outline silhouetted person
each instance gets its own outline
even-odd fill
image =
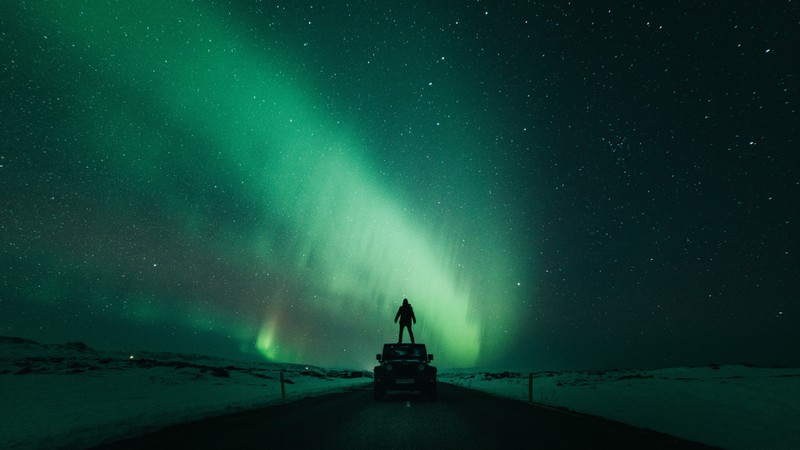
[[[414,337],[412,329],[412,321],[416,324],[416,319],[412,308],[407,299],[404,299],[402,304],[397,313],[394,322],[396,323],[400,320],[399,324],[400,324],[399,338],[398,343],[402,343],[403,329],[405,326],[408,330],[412,345],[414,342]]]

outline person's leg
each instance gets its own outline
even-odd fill
[[[402,324],[400,325],[399,334],[398,343],[402,343],[403,330],[403,326]]]
[[[415,343],[413,332],[412,329],[412,327],[409,323],[408,328],[408,330],[412,345],[413,344]]]

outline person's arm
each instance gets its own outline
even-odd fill
[[[416,319],[413,311],[413,307],[411,310],[411,317],[412,319],[414,324],[416,324]]]
[[[396,323],[401,314],[402,308],[402,306],[398,311],[394,319],[395,324]]]

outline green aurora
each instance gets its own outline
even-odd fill
[[[81,341],[95,349],[167,351],[350,368],[371,368],[382,344],[398,339],[394,314],[407,296],[418,318],[413,334],[435,355],[438,368],[475,367],[507,370],[645,368],[731,363],[798,366],[800,334],[800,234],[797,229],[800,195],[797,144],[800,59],[796,4],[784,1],[730,4],[617,2],[606,7],[572,2],[400,1],[89,1],[11,0],[0,4],[0,334],[51,343]]]
[[[379,173],[374,153],[364,148],[357,124],[336,119],[337,113],[320,99],[325,90],[291,65],[292,49],[262,52],[244,27],[224,17],[221,11],[188,3],[151,1],[108,5],[91,2],[29,2],[15,11],[22,25],[40,31],[29,35],[43,51],[57,53],[61,67],[57,105],[66,116],[58,121],[60,135],[72,141],[69,150],[55,143],[50,151],[76,172],[64,182],[78,189],[55,234],[69,233],[69,242],[55,243],[52,257],[69,266],[80,264],[112,281],[93,284],[84,302],[126,302],[126,319],[181,323],[197,333],[217,332],[237,337],[244,352],[252,343],[270,360],[335,364],[363,362],[372,349],[395,338],[394,311],[404,296],[412,300],[419,318],[416,336],[438,352],[443,365],[473,366],[482,353],[503,347],[517,325],[511,305],[518,301],[517,279],[507,253],[513,246],[498,235],[473,231],[498,227],[484,194],[491,189],[481,172],[458,168],[470,176],[448,184],[449,193],[435,191],[416,198]],[[36,295],[44,301],[70,288],[57,276],[47,290]],[[456,146],[438,149],[441,160],[457,161],[465,150]],[[340,352],[355,347],[365,354],[342,359]],[[481,299],[492,299],[491,327]],[[147,272],[128,275],[132,264]]]

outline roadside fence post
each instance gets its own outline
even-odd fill
[[[529,392],[528,401],[533,403],[533,374],[531,371],[529,374],[529,384],[528,382]]]
[[[282,370],[280,373],[280,379],[281,393],[282,399],[285,399],[286,397],[285,388],[284,377],[284,373]]]

